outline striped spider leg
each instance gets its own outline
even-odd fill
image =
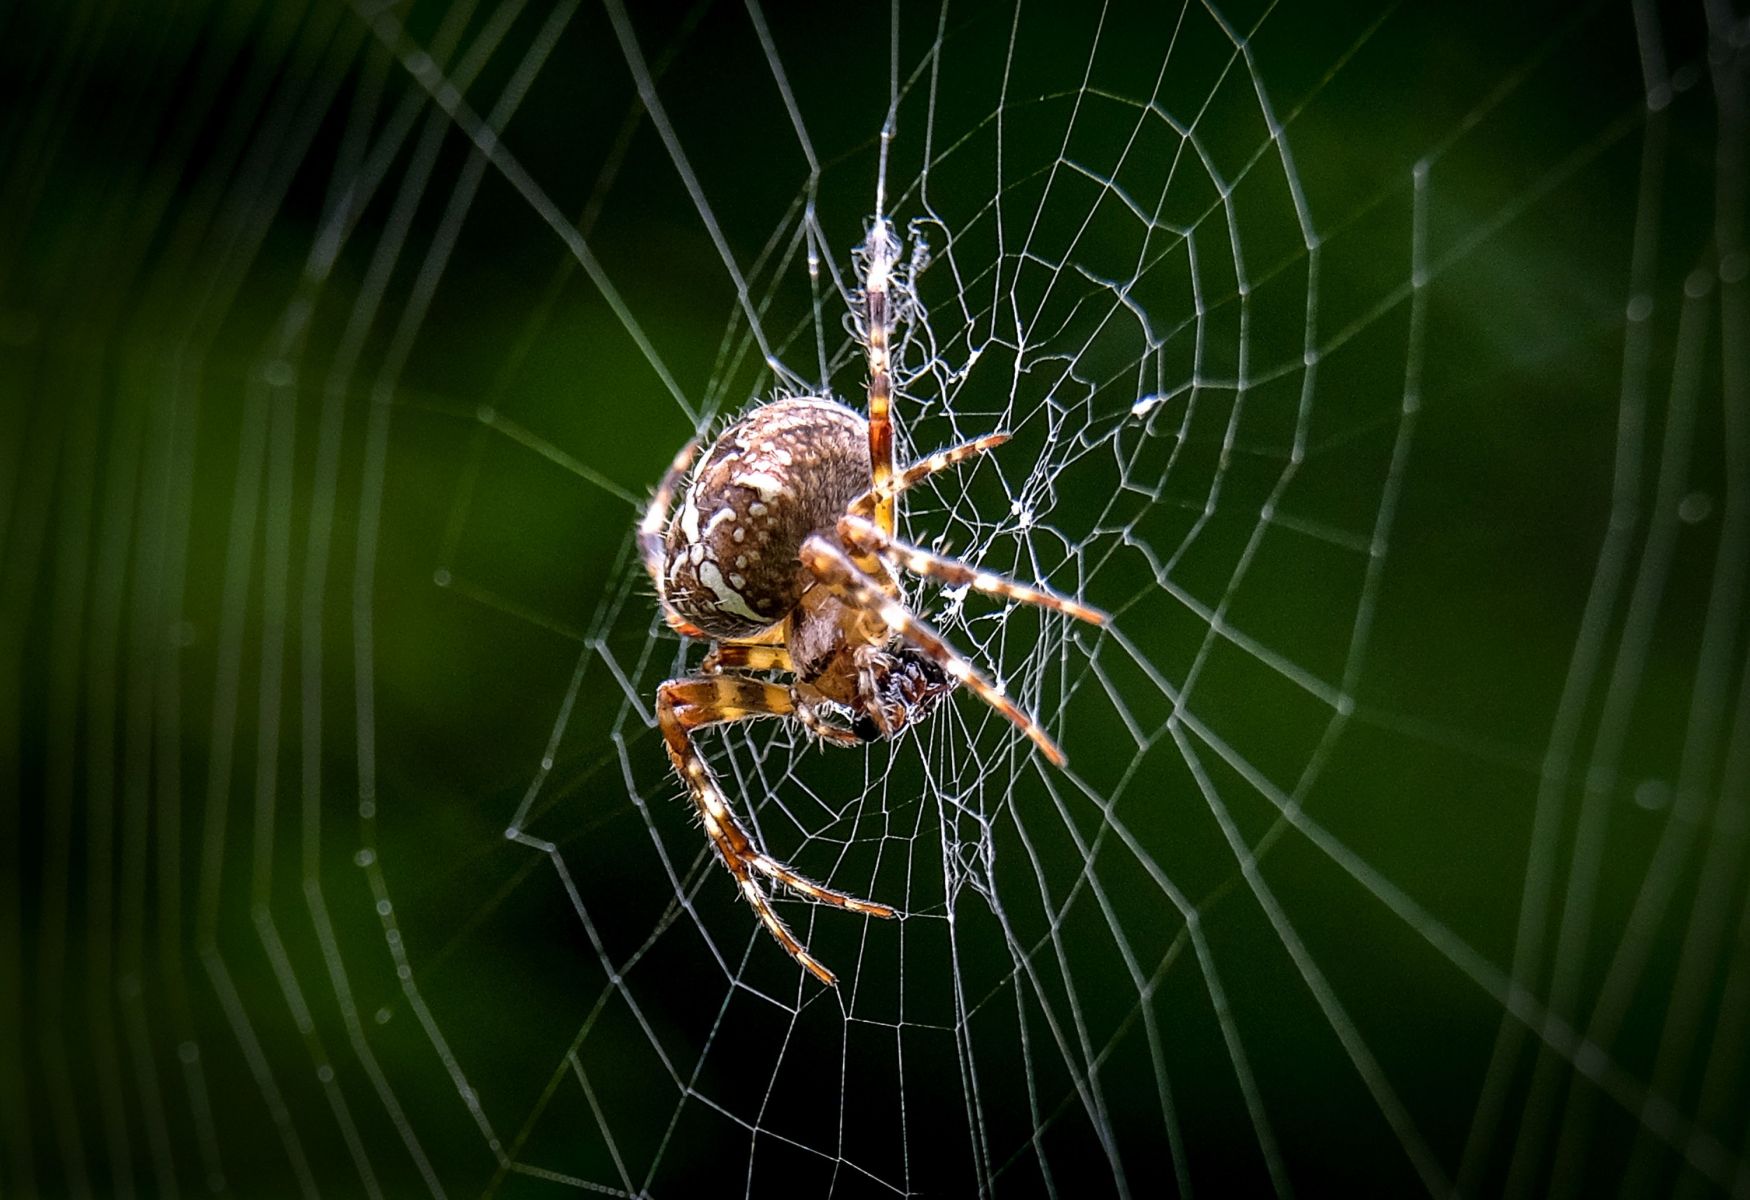
[[[896,496],[936,474],[1004,444],[1011,438],[1007,432],[994,432],[929,456],[907,468],[892,478],[888,491]],[[878,492],[872,489],[854,500],[847,511],[849,515],[862,517],[865,521],[874,521]]]
[[[851,555],[818,533],[805,540],[801,548],[802,562],[818,580],[851,607],[876,616],[892,634],[933,660],[953,679],[963,684],[1024,733],[1055,766],[1064,766],[1068,758],[1031,716],[1012,702],[1001,689],[901,602],[889,597],[874,578],[863,572]],[[891,539],[870,521],[848,516],[839,523],[840,537],[871,552],[877,551],[912,571],[968,584],[981,591],[1058,611],[1099,626],[1109,621],[1105,614],[1049,591],[1015,583]]]
[[[699,443],[696,438],[687,442],[675,456],[659,483],[638,526],[637,538],[641,559],[657,590],[658,596],[662,596],[666,554],[664,535],[677,489],[697,454]],[[665,604],[661,606],[665,621],[674,631],[684,637],[707,639],[708,635]]]
[[[863,332],[868,370],[867,411],[873,521],[888,534],[896,532],[895,441],[891,410],[893,387],[890,345],[895,319],[891,286],[900,246],[886,217],[878,217],[861,252],[863,259]]]
[[[894,916],[894,909],[818,884],[762,852],[724,796],[706,762],[692,744],[691,733],[706,726],[755,718],[796,716],[807,709],[790,686],[719,673],[667,681],[658,687],[657,718],[671,762],[685,782],[709,839],[755,913],[772,937],[801,965],[827,986],[836,984],[836,976],[810,954],[773,907],[757,875],[762,875],[809,898],[870,916],[886,918]],[[720,647],[718,653],[739,652],[742,647]],[[749,655],[750,663],[764,656]]]
[[[1110,619],[1107,614],[1046,588],[1029,586],[979,569],[957,560],[936,554],[892,537],[867,519],[854,515],[848,515],[839,521],[839,535],[847,545],[873,552],[915,574],[937,578],[952,584],[967,585],[979,592],[1056,611],[1093,625],[1106,625]]]

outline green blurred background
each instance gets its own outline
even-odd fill
[[[9,769],[0,846],[0,1183],[10,1195],[1132,1194],[1318,1191],[1702,1195],[1750,1192],[1747,558],[1745,16],[1730,5],[650,5],[79,0],[0,12],[0,739]],[[1015,443],[907,508],[912,537],[1079,594],[1117,614],[1105,636],[925,591],[923,604],[1053,725],[1075,769],[1052,774],[966,696],[897,746],[819,754],[778,726],[707,743],[776,855],[906,914],[890,924],[784,908],[844,984],[823,991],[770,944],[711,860],[647,719],[655,685],[699,658],[663,630],[629,539],[640,504],[685,439],[782,384],[861,397],[863,373],[846,325],[853,252],[874,212],[886,125],[885,212],[933,257],[918,276],[902,434],[919,452],[1002,426]]]

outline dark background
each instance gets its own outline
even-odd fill
[[[8,771],[0,853],[0,1179],[12,1195],[549,1195],[582,1187],[659,1194],[1158,1194],[1164,1189],[1705,1195],[1746,1189],[1747,827],[1745,18],[1728,4],[900,7],[800,6],[567,5],[83,2],[10,6],[0,19],[0,738]],[[1002,425],[1016,434],[997,461],[909,505],[910,531],[1112,609],[1118,632],[1100,636],[974,602],[945,621],[1061,734],[1075,771],[1053,774],[966,697],[894,748],[818,754],[777,726],[708,745],[777,855],[906,913],[901,923],[784,909],[844,984],[826,992],[771,946],[710,859],[645,717],[656,682],[698,660],[661,627],[629,540],[639,504],[683,440],[776,386],[765,356],[857,403],[864,377],[843,320],[894,97],[886,211],[935,255],[917,282],[938,364],[901,393],[903,434],[920,452]],[[1003,517],[1016,496],[1037,510],[1032,533]],[[651,119],[627,36],[662,107]]]

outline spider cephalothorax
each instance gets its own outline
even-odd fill
[[[892,917],[893,909],[812,882],[762,851],[721,792],[690,737],[701,726],[758,717],[794,717],[826,742],[851,746],[892,736],[923,717],[952,689],[962,683],[1021,729],[1056,764],[1064,761],[1061,751],[1036,723],[908,609],[890,568],[896,567],[1103,624],[1104,614],[1047,590],[1019,584],[901,542],[895,536],[897,497],[916,482],[1004,443],[1006,434],[991,434],[895,471],[890,406],[890,296],[898,245],[885,221],[878,221],[860,257],[865,268],[862,321],[869,370],[868,419],[828,397],[794,397],[769,401],[723,430],[692,472],[676,512],[669,511],[697,447],[684,447],[659,486],[640,527],[639,543],[671,627],[687,636],[715,641],[697,676],[667,681],[658,688],[657,714],[669,756],[686,784],[712,843],[765,926],[797,961],[828,985],[835,976],[809,954],[772,907],[760,876],[824,902],[873,916]],[[762,677],[789,674],[787,684]]]

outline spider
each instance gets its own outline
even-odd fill
[[[852,746],[896,736],[962,683],[1026,734],[1051,762],[1062,767],[1066,757],[1039,725],[906,606],[891,566],[1102,625],[1107,615],[1042,587],[1029,587],[907,544],[895,537],[898,498],[907,488],[1008,441],[1006,432],[991,433],[898,470],[895,466],[889,345],[895,328],[895,270],[900,245],[886,220],[877,220],[862,250],[861,335],[868,356],[867,418],[826,395],[769,400],[726,428],[697,464],[672,515],[675,494],[696,457],[697,441],[682,448],[656,490],[638,530],[640,550],[670,627],[684,636],[715,642],[696,675],[665,681],[657,690],[657,717],[668,755],[687,788],[712,845],[767,931],[804,968],[829,987],[837,977],[810,954],[773,907],[762,878],[826,904],[874,917],[893,918],[895,909],[813,882],[764,852],[722,791],[691,736],[705,726],[762,717],[794,718],[826,744]]]

